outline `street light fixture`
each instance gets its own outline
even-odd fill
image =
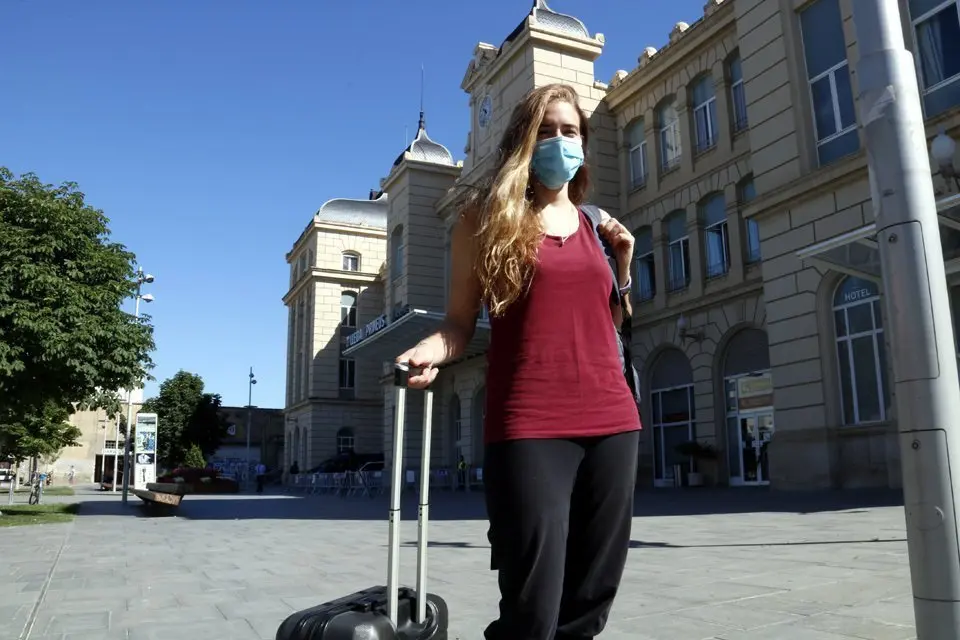
[[[128,389],[127,394],[127,410],[126,431],[124,449],[124,458],[122,488],[122,504],[126,504],[128,500],[129,482],[130,473],[131,433],[133,416],[132,405],[133,389]],[[139,322],[139,309],[141,300],[147,303],[153,302],[154,298],[150,293],[142,294],[142,285],[154,282],[154,276],[143,271],[142,267],[138,267],[136,278],[137,288],[135,296],[135,319]],[[114,474],[114,484],[118,470],[115,465]]]
[[[947,134],[943,126],[941,124],[938,135],[933,140],[930,148],[931,154],[939,169],[935,174],[937,173],[947,179],[953,179],[955,185],[960,191],[960,175],[954,163],[957,145],[955,141]]]
[[[247,415],[246,436],[246,457],[248,484],[249,486],[250,466],[251,433],[252,425],[252,391],[253,385],[258,384],[251,365],[249,374]]]
[[[677,320],[678,335],[685,344],[687,340],[698,342],[702,342],[704,338],[704,333],[702,329],[689,329],[686,317],[681,314]]]

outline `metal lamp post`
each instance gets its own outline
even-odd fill
[[[960,449],[958,376],[944,263],[916,69],[912,55],[906,50],[899,3],[888,0],[853,0],[854,20],[860,57],[858,68],[861,117],[868,160],[887,315],[886,328],[890,335],[897,406],[907,536],[917,636],[921,640],[957,640],[960,627],[960,546],[958,542],[958,504],[960,481],[953,463]]]
[[[132,395],[133,389],[127,391],[127,412],[125,441],[124,445],[122,491],[122,504],[126,504],[128,500],[129,482],[130,473],[131,433],[133,416]],[[142,294],[142,285],[154,282],[154,276],[146,273],[139,267],[136,275],[137,289],[135,297],[135,319],[139,321],[139,308],[141,299],[147,303],[153,302],[154,298],[151,294]],[[114,481],[115,482],[118,469],[114,468]]]
[[[252,423],[252,393],[253,385],[258,384],[251,365],[249,374],[248,391],[247,419],[246,430],[246,456],[245,456],[247,467],[248,485],[249,487],[250,465],[251,437]]]

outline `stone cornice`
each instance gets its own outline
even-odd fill
[[[617,77],[610,83],[606,100],[611,109],[615,111],[631,100],[640,92],[666,75],[674,73],[678,70],[677,64],[690,55],[695,55],[702,50],[707,41],[721,37],[725,31],[735,27],[736,19],[733,0],[725,0],[710,14],[702,18],[677,37],[676,42],[671,42],[650,56],[631,72]]]

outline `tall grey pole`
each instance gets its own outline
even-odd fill
[[[133,464],[130,464],[131,448],[132,414],[133,413],[132,404],[133,391],[128,389],[127,400],[126,429],[123,460],[122,491],[122,504],[126,505],[128,501],[129,483],[129,478],[132,473]],[[135,302],[135,318],[139,320],[139,306],[141,298],[141,289],[142,285],[141,278],[138,277],[138,284]],[[114,469],[114,479],[118,470]]]
[[[120,415],[118,412],[115,416],[115,435],[114,446],[113,467],[111,487],[111,492],[116,494],[117,486],[117,475],[119,467],[119,460],[118,445],[120,437]]]
[[[127,426],[124,446],[122,492],[122,504],[126,504],[128,500],[129,478],[132,473],[131,454],[131,437],[133,414],[132,406],[133,390],[128,390],[127,403]],[[139,322],[139,308],[141,300],[150,303],[155,298],[150,294],[142,295],[142,287],[144,283],[150,283],[154,282],[154,276],[143,271],[142,267],[139,267],[136,275],[137,287],[135,299],[135,319]],[[116,475],[118,470],[115,466],[114,473],[114,484],[116,481]]]
[[[960,468],[952,469],[950,460],[960,455],[960,390],[937,213],[914,59],[905,48],[899,3],[888,0],[852,0],[860,61],[858,67],[861,119],[864,129],[883,278],[883,289],[893,360],[909,556],[918,640],[957,640],[960,636],[960,549],[957,504]]]
[[[248,393],[247,417],[246,426],[246,454],[245,458],[246,462],[247,485],[249,486],[251,473],[250,468],[251,435],[252,425],[252,388],[257,382],[254,375],[252,365],[249,372]]]

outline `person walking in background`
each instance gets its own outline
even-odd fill
[[[486,640],[581,640],[595,637],[603,630],[622,577],[630,540],[640,424],[637,395],[625,378],[618,333],[629,311],[630,268],[635,240],[624,226],[601,211],[596,228],[582,208],[590,181],[584,158],[590,132],[574,88],[551,84],[531,91],[516,107],[502,139],[492,176],[469,196],[453,232],[451,279],[446,317],[438,331],[396,358],[412,366],[408,386],[425,389],[436,377],[439,365],[461,357],[472,336],[481,305],[488,306],[492,334],[487,355],[484,483],[493,563],[497,571],[501,596],[499,618],[485,629]],[[620,281],[614,282],[598,234],[613,250]]]
[[[266,465],[264,465],[261,460],[256,466],[255,472],[256,476],[257,489],[256,490],[258,494],[263,492],[265,476],[267,471]]]

